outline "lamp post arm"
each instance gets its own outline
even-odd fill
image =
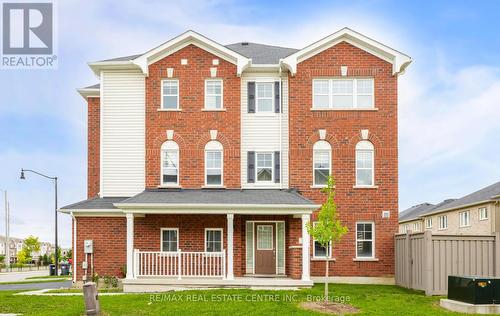
[[[57,177],[51,177],[36,171],[29,169],[21,169],[22,171],[27,172],[31,172],[46,178],[48,179],[57,180]]]

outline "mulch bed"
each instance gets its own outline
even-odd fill
[[[338,315],[353,314],[358,313],[359,309],[348,304],[337,303],[335,302],[316,301],[314,302],[302,302],[300,305],[301,308],[318,312],[328,314]]]

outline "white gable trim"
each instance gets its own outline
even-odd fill
[[[100,89],[98,88],[83,88],[81,89],[77,89],[77,91],[83,98],[87,99],[91,97],[100,97]]]
[[[240,75],[251,63],[251,59],[247,58],[200,34],[190,30],[157,47],[134,59],[131,62],[141,68],[144,74],[148,75],[148,65],[158,61],[167,56],[191,44],[198,46],[198,47],[234,64],[237,65],[237,74]]]
[[[287,57],[281,60],[280,63],[284,66],[295,76],[297,69],[297,64],[321,52],[342,42],[346,42],[380,58],[392,64],[393,66],[393,74],[403,74],[406,68],[412,61],[411,57],[365,36],[348,28],[344,28],[339,31],[332,34],[310,45]]]

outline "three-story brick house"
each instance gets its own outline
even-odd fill
[[[127,291],[159,290],[169,285],[311,286],[311,276],[323,276],[325,260],[331,260],[331,274],[339,276],[385,276],[394,274],[394,235],[398,230],[397,80],[411,61],[410,57],[349,29],[345,28],[300,50],[245,42],[224,46],[191,30],[143,54],[90,63],[90,67],[100,79],[100,84],[78,90],[88,103],[88,199],[60,209],[73,217],[74,281],[96,274],[125,275],[124,286]],[[325,249],[312,240],[305,229],[306,223],[315,219],[315,214],[324,199],[321,190],[330,174],[336,178],[336,200],[341,219],[350,231],[327,259]],[[84,247],[84,240],[93,240],[92,250]]]

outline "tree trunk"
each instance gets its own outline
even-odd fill
[[[329,268],[329,254],[328,252],[329,248],[327,245],[326,250],[326,266],[325,277],[326,275],[325,282],[325,294],[324,292],[325,298],[325,302],[328,302],[329,298],[328,297],[328,286]]]

